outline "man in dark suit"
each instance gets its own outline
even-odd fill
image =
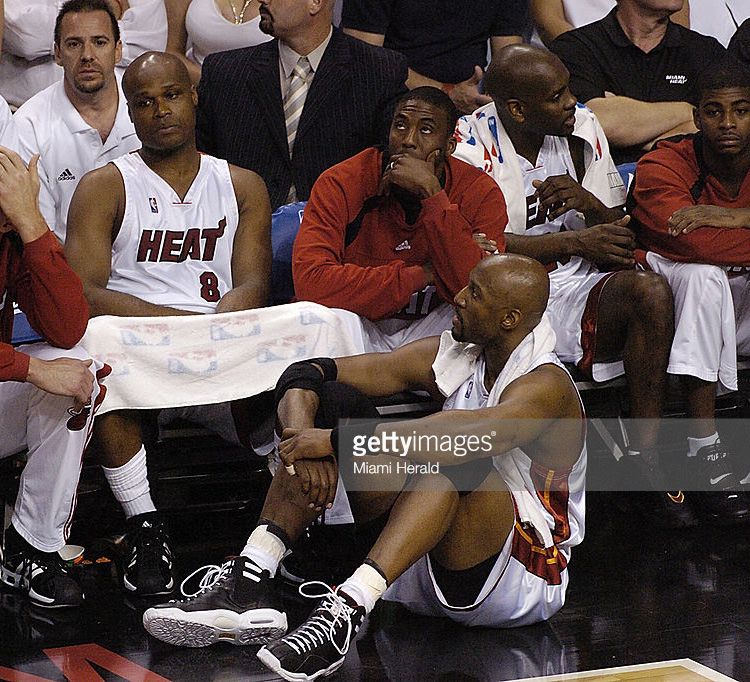
[[[324,170],[370,146],[385,143],[396,99],[406,91],[407,65],[405,58],[398,53],[369,45],[332,28],[333,0],[260,0],[261,30],[275,36],[275,40],[257,46],[209,55],[204,62],[199,86],[198,145],[201,150],[257,172],[266,182],[273,209],[294,200],[307,200],[314,182]],[[295,121],[293,112],[295,96],[302,108]]]

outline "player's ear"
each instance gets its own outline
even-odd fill
[[[696,127],[699,131],[702,130],[701,121],[699,113],[699,108],[694,106],[693,111],[693,120]]]
[[[509,309],[504,312],[503,317],[501,323],[502,328],[506,331],[510,331],[518,326],[521,319],[521,312],[517,309]]]
[[[456,148],[457,143],[454,135],[451,135],[448,139],[446,145],[445,144],[444,156],[447,157],[452,155]]]
[[[505,107],[512,118],[518,123],[523,123],[525,120],[525,106],[524,102],[518,99],[509,99],[505,101]]]

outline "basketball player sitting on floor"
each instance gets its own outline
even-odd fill
[[[195,151],[195,111],[197,96],[184,65],[175,56],[153,52],[142,55],[130,65],[123,78],[123,88],[142,148],[84,176],[75,193],[70,208],[66,248],[71,264],[81,277],[92,315],[157,316],[228,312],[265,306],[269,292],[271,259],[269,202],[264,182],[254,173]],[[172,560],[165,529],[156,515],[146,475],[146,454],[142,439],[141,412],[119,411],[103,415],[94,432],[105,475],[128,520],[127,544],[129,551],[124,570],[124,588],[138,594],[162,594],[173,590]],[[225,404],[187,413],[234,442],[241,442],[232,415],[232,404]]]
[[[277,383],[278,417],[283,430],[280,452],[282,463],[272,481],[259,522],[239,557],[225,563],[215,583],[191,599],[156,606],[144,612],[144,625],[151,634],[174,645],[203,646],[219,641],[246,644],[272,642],[258,652],[259,659],[287,680],[310,680],[338,669],[363,619],[382,595],[420,614],[448,617],[462,624],[501,627],[524,625],[549,618],[562,606],[568,581],[567,562],[583,536],[586,457],[582,406],[574,384],[554,353],[555,335],[545,314],[550,282],[542,265],[526,256],[506,254],[486,258],[472,269],[468,285],[456,295],[452,329],[385,354],[367,354],[337,359],[321,358],[292,364]],[[284,637],[287,620],[270,583],[285,552],[308,524],[333,503],[338,473],[347,471],[347,495],[358,523],[386,517],[384,528],[361,566],[335,590],[323,585],[322,600],[301,627]],[[405,390],[425,390],[444,403],[442,412],[422,419],[377,425],[373,439],[433,436],[432,447],[405,449],[407,459],[397,456],[344,457],[346,438],[337,436],[337,418],[348,414],[368,415],[366,396],[382,396]],[[457,444],[469,433],[490,443],[471,452],[438,450],[436,434]],[[371,473],[357,474],[357,462],[365,460]],[[313,583],[299,590],[311,597]]]

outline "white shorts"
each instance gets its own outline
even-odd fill
[[[448,604],[434,578],[429,555],[424,555],[393,583],[383,595],[383,599],[398,602],[411,611],[420,615],[448,618],[463,625],[505,628],[527,625],[546,620],[556,613],[563,605],[569,578],[564,557],[557,550],[557,569],[562,565],[562,570],[552,570],[547,578],[539,576],[527,568],[522,557],[528,548],[523,532],[517,524],[509,534],[493,567],[474,604],[457,608]],[[552,566],[552,558],[543,557],[544,567]],[[529,562],[536,558],[532,556]]]
[[[596,381],[605,381],[624,374],[624,367],[622,361],[603,363],[593,363],[596,346],[596,329],[598,314],[598,302],[601,291],[610,277],[617,273],[601,272],[594,266],[581,258],[576,257],[571,259],[567,264],[559,266],[550,273],[550,294],[546,312],[549,317],[557,338],[555,351],[563,362],[574,364],[586,374]]]
[[[353,312],[341,309],[332,309],[342,322],[350,338],[354,343],[358,353],[381,352],[388,352],[419,339],[438,335],[451,327],[454,310],[452,305],[442,303],[424,317],[412,320],[389,318],[373,322]]]
[[[651,269],[665,278],[673,292],[675,311],[675,331],[667,371],[672,374],[693,376],[708,382],[720,382],[725,389],[737,390],[736,352],[750,352],[750,302],[748,298],[748,274],[727,274],[726,270],[717,266],[673,261],[650,251],[645,259]]]

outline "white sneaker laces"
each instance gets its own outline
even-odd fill
[[[338,592],[326,584],[320,581],[309,581],[299,586],[299,593],[304,597],[323,600],[315,610],[309,619],[291,634],[282,639],[298,654],[308,651],[318,644],[323,645],[328,641],[332,643],[337,652],[343,656],[347,653],[353,633],[352,616],[355,612]],[[346,628],[346,635],[343,646],[339,645],[335,637],[336,629],[339,624],[344,624]],[[310,590],[309,587],[317,587],[317,591]]]
[[[229,560],[220,566],[216,565],[206,565],[196,569],[183,580],[180,586],[180,592],[185,598],[190,599],[198,596],[211,589],[220,580],[226,576],[228,576],[231,571],[233,560]],[[202,572],[204,573],[199,582],[197,591],[190,593],[185,590],[185,585],[195,576]]]

